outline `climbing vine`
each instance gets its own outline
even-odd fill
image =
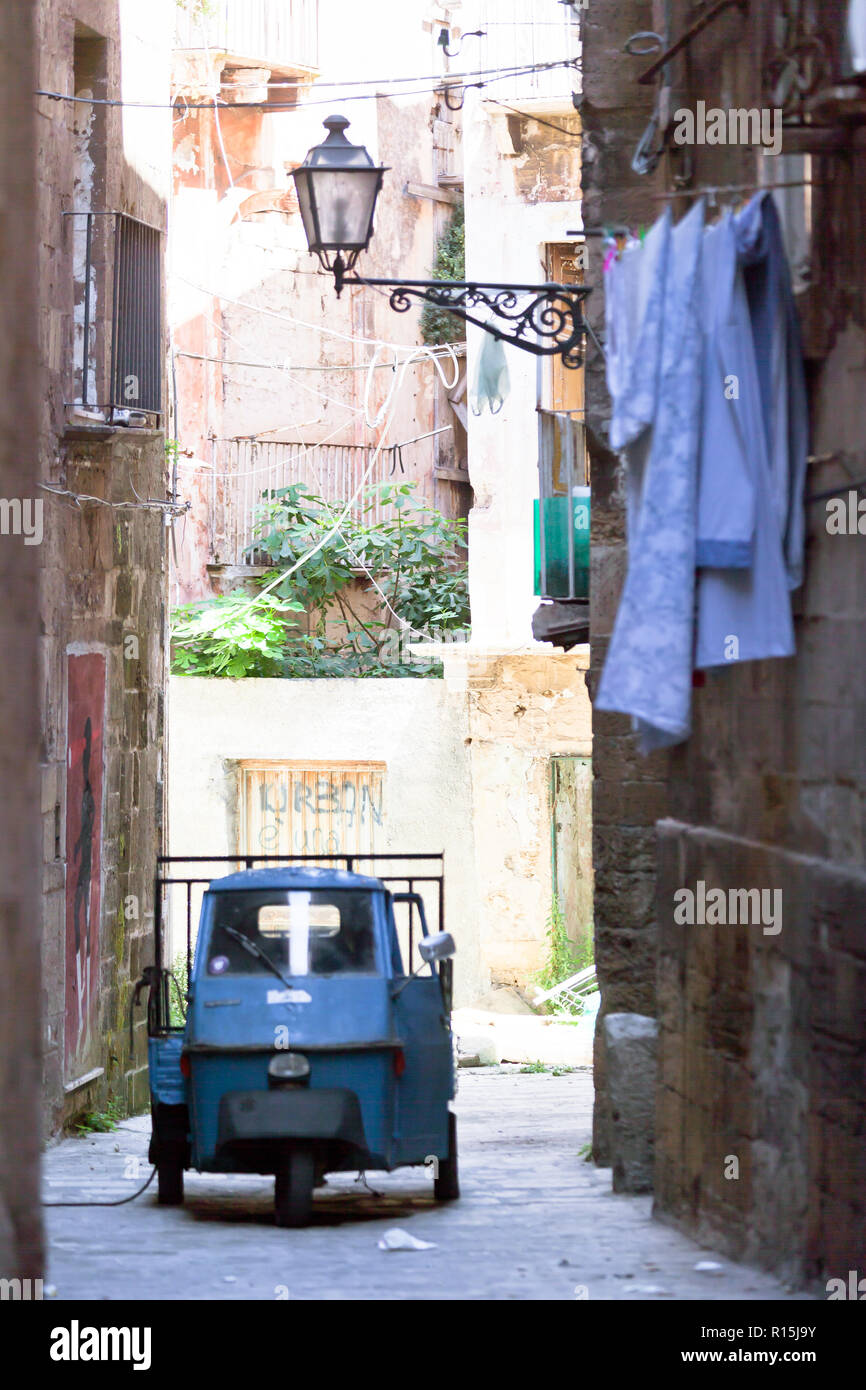
[[[461,202],[456,206],[448,226],[438,240],[432,274],[432,279],[464,281],[465,277],[465,231],[464,208]],[[425,303],[421,317],[421,335],[424,342],[429,345],[460,341],[465,337],[465,326],[461,320],[446,310]]]

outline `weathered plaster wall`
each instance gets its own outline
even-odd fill
[[[171,852],[180,853],[236,853],[237,761],[259,759],[302,762],[385,762],[385,847],[396,851],[445,850],[447,921],[458,942],[457,1000],[469,1005],[493,982],[526,985],[542,962],[551,898],[550,757],[555,753],[588,757],[590,749],[589,709],[580,679],[580,655],[464,660],[457,649],[446,654],[445,679],[222,680],[172,677],[170,695],[171,766],[170,785]]]
[[[3,790],[2,835],[0,839],[0,959],[0,1278],[36,1278],[42,1274],[39,1151],[39,1105],[41,1024],[38,879],[39,856],[38,785],[37,546],[25,544],[22,535],[0,535],[0,638],[4,667],[0,690],[0,778]],[[36,49],[30,0],[16,0],[0,8],[0,69],[8,116],[0,124],[0,202],[3,230],[0,246],[0,277],[4,286],[0,307],[0,491],[2,499],[37,499],[38,468],[32,442],[37,429],[40,379],[38,350],[35,143],[32,120],[8,120],[9,112],[31,112],[36,79]]]
[[[467,92],[464,122],[467,278],[481,281],[535,283],[546,278],[545,244],[568,242],[567,231],[580,227],[580,122],[572,107],[570,115],[555,114],[556,123],[573,132],[571,139],[557,135],[531,119],[510,116],[504,109],[484,104],[478,93]],[[473,642],[506,650],[532,645],[531,619],[538,602],[533,593],[533,500],[538,496],[538,448],[536,407],[539,403],[542,375],[549,367],[530,353],[505,346],[511,392],[497,414],[469,415],[469,468],[475,498],[469,521]],[[467,337],[469,384],[473,388],[485,334],[470,326]]]
[[[172,677],[170,691],[171,765],[170,788],[171,853],[236,853],[236,761],[259,759],[310,762],[364,761],[386,763],[384,848],[399,852],[446,852],[446,924],[456,939],[455,999],[465,1005],[485,991],[488,977],[481,954],[478,927],[479,905],[465,696],[451,692],[440,679],[237,680]]]
[[[44,1005],[45,1127],[50,1133],[83,1109],[103,1108],[108,1099],[140,1109],[147,1101],[144,1032],[138,1025],[133,1056],[128,1051],[127,1008],[131,987],[150,955],[153,863],[161,846],[166,532],[161,514],[74,503],[45,495],[45,539],[41,548],[42,852]],[[42,98],[37,108],[38,145],[41,351],[48,368],[40,420],[39,451],[43,479],[56,487],[114,502],[166,497],[164,437],[161,431],[68,432],[64,402],[73,400],[73,236],[68,211],[89,208],[125,211],[157,227],[164,227],[170,147],[170,113],[101,107],[102,135],[92,182],[73,183],[73,126],[83,108]],[[102,747],[102,806],[94,837],[92,904],[101,903],[92,925],[100,943],[92,986],[95,1011],[90,1037],[73,1063],[67,1056],[70,904],[83,871],[83,850],[67,844],[67,739],[81,739],[81,729],[68,729],[67,690],[71,655],[97,653],[105,660],[104,698],[99,716]],[[104,39],[104,94],[133,101],[168,98],[169,37],[173,6],[165,0],[143,11],[131,0],[57,0],[39,7],[40,66],[38,87],[72,92],[75,35]],[[106,304],[97,299],[96,334],[105,332]],[[98,1073],[88,1084],[76,1087],[81,1074]]]
[[[411,346],[419,341],[419,310],[395,314],[384,294],[347,285],[338,301],[331,280],[307,250],[290,172],[326,134],[321,123],[331,112],[315,82],[296,88],[301,105],[293,111],[221,110],[219,136],[209,113],[191,112],[175,126],[171,304],[179,399],[179,433],[185,456],[179,473],[195,506],[178,553],[173,598],[181,602],[210,595],[208,510],[213,494],[229,487],[232,439],[260,434],[264,440],[355,445],[377,443],[381,431],[364,423],[365,394],[374,418],[394,382],[393,356],[385,347],[368,393],[367,370],[378,342]],[[440,59],[423,0],[392,0],[378,7],[376,19],[330,0],[320,0],[320,77],[330,83],[349,81],[364,98],[347,104],[348,139],[365,144],[374,160],[389,166],[377,206],[374,236],[357,269],[368,276],[428,278],[432,268],[436,239],[452,206],[409,191],[407,185],[437,188],[435,128],[442,104],[432,93],[376,96],[375,79],[432,72]],[[385,443],[396,445],[457,421],[443,399],[433,365],[428,361],[410,367],[396,399]],[[421,496],[450,516],[466,514],[469,487],[434,475],[441,437],[410,444],[394,462],[397,477],[418,481]],[[174,87],[190,94],[199,90],[204,68],[184,58],[175,62]],[[330,480],[323,460],[309,456],[310,486],[327,493]],[[265,481],[251,475],[247,484],[251,498]],[[356,85],[371,78],[369,92]],[[218,63],[209,81],[219,81]]]
[[[469,517],[469,573],[473,639],[466,652],[449,658],[445,674],[461,672],[468,689],[479,874],[482,885],[481,945],[495,983],[526,983],[544,960],[553,894],[551,832],[551,758],[556,755],[591,757],[590,707],[585,686],[586,648],[564,653],[532,639],[531,620],[539,601],[533,592],[533,503],[538,494],[538,406],[544,403],[549,362],[505,344],[510,389],[500,411],[469,414],[468,460],[475,501]],[[467,279],[538,284],[548,277],[546,247],[575,240],[567,234],[581,226],[580,119],[565,91],[571,79],[560,73],[559,97],[524,101],[506,82],[496,88],[497,101],[485,101],[486,93],[467,90],[463,121],[465,176]],[[467,342],[470,400],[486,335],[470,326]],[[547,29],[524,38],[543,45]],[[530,111],[522,116],[497,103],[503,103]],[[577,831],[588,838],[591,826],[585,823]]]
[[[583,678],[588,656],[583,648],[567,654],[555,652],[493,657],[448,658],[445,677],[457,687],[465,679],[467,689],[475,842],[481,902],[479,926],[482,956],[494,983],[525,986],[543,962],[553,895],[552,850],[551,758],[555,755],[590,757],[592,752],[591,713]],[[589,837],[591,826],[578,826],[578,835]]]

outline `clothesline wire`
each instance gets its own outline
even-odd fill
[[[674,190],[652,195],[654,202],[681,197],[699,197],[705,194],[772,191],[778,189],[810,186],[819,187],[824,185],[811,179],[799,179],[767,184],[752,183],[720,185],[703,185],[693,188]]]
[[[251,362],[224,358],[182,350],[176,350],[175,356],[216,363],[225,366],[232,366],[250,368],[264,368],[276,370],[286,370],[284,363]],[[335,372],[368,371],[370,367],[370,363],[338,364],[298,364],[292,363],[290,369],[293,373],[300,371]],[[376,370],[391,369],[391,364],[387,362],[376,363]],[[454,344],[458,356],[463,355],[462,344]],[[446,356],[449,354],[443,353],[436,356]]]
[[[316,396],[327,403],[336,405],[355,414],[363,414],[363,408],[320,391],[294,376],[289,365],[284,365],[280,368],[288,378],[300,389]],[[210,326],[230,341],[238,344],[242,351],[250,352],[248,346],[244,343],[233,333],[214,320],[209,318]],[[265,366],[273,365],[261,358],[260,365]]]
[[[318,449],[328,444],[335,434],[344,428],[342,424],[323,439],[310,444],[301,441],[269,440],[263,439],[261,434],[253,435],[240,435],[215,439],[215,442],[246,443],[261,445],[277,444],[287,448],[301,451],[301,460],[305,459],[307,453]],[[273,470],[273,462],[249,470],[214,472],[206,459],[196,462],[194,457],[190,462],[178,461],[178,467],[201,472],[207,472],[209,476],[220,478],[238,478],[256,475]],[[447,425],[396,444],[386,445],[382,452],[395,452],[414,444],[452,429],[451,425]],[[370,449],[371,445],[336,445],[337,448],[353,448]],[[294,428],[294,424],[274,427],[274,430]]]
[[[326,88],[352,88],[426,81],[456,80],[509,72],[519,64],[508,65],[501,64],[490,68],[473,70],[462,72],[446,72],[439,74],[416,74],[400,77],[389,76],[384,78],[346,79],[331,81],[317,77],[313,81],[316,89]],[[264,86],[270,89],[293,88],[300,84],[285,81],[279,82],[253,82],[249,84],[258,87]],[[549,62],[529,65],[535,68],[557,67],[567,64],[577,65],[580,60],[576,58],[571,60],[553,60]],[[221,87],[236,87],[238,82],[219,82]],[[534,25],[537,21],[529,21]]]

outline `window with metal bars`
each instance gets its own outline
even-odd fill
[[[128,422],[132,411],[158,420],[162,413],[163,345],[161,293],[162,263],[162,237],[161,230],[123,213],[90,211],[67,214],[75,220],[75,317],[77,326],[72,405],[111,424]]]
[[[161,273],[161,233],[158,229],[123,214],[115,216],[115,240],[110,405],[115,409],[134,409],[157,415],[162,411],[161,395],[163,358],[162,350],[160,289]]]

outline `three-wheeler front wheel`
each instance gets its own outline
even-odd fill
[[[180,1163],[162,1161],[157,1166],[158,1204],[163,1205],[180,1205],[183,1201],[183,1168]]]
[[[276,1224],[285,1227],[296,1228],[305,1226],[309,1223],[312,1207],[315,1176],[315,1166],[312,1148],[297,1144],[279,1155],[275,1175],[275,1204]]]

